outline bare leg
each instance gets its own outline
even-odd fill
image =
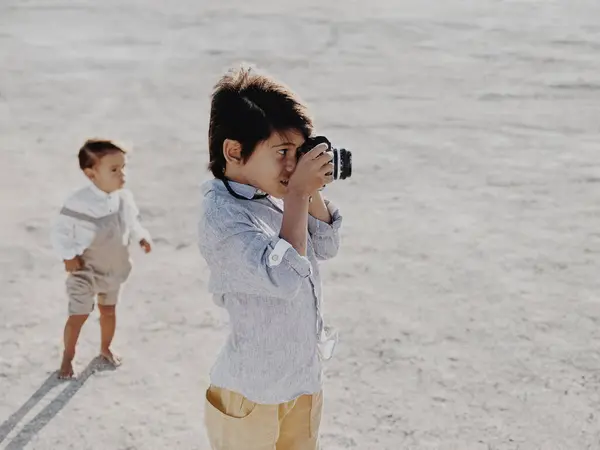
[[[110,348],[115,332],[116,326],[116,320],[115,305],[99,305],[98,306],[100,314],[101,344],[100,355],[106,359],[107,361],[115,366],[120,366],[121,360],[118,356],[113,354]]]
[[[59,373],[59,378],[66,379],[73,377],[74,373],[72,365],[72,361],[74,357],[77,343],[81,329],[88,317],[88,315],[72,315],[67,320],[64,331],[64,347],[63,357]]]

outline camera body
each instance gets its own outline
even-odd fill
[[[333,158],[332,162],[334,167],[333,176],[334,180],[343,180],[352,176],[352,153],[346,149],[340,148],[341,149],[333,148],[329,140],[324,136],[309,137],[300,148],[298,148],[296,155],[298,159],[318,145],[322,143],[327,144],[327,151],[331,151],[333,154]]]

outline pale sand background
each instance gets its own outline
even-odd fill
[[[268,2],[221,1],[221,6],[204,1],[114,1],[3,0],[0,4],[0,227],[0,441],[4,449],[208,449],[201,418],[208,370],[225,335],[225,321],[206,293],[207,272],[194,244],[199,184],[205,179],[207,121],[210,89],[223,70],[243,60],[253,62],[293,86],[312,107],[320,130],[355,152],[355,176],[327,190],[346,215],[342,254],[324,267],[329,319],[344,333],[337,357],[328,367],[327,410],[322,427],[323,449],[600,449],[600,306],[598,301],[600,237],[600,3],[596,0],[515,1],[405,0]],[[84,372],[81,382],[57,385],[49,377],[58,364],[66,309],[62,268],[49,249],[48,228],[64,197],[83,182],[74,157],[84,138],[94,135],[110,136],[134,145],[129,182],[157,246],[150,258],[134,252],[136,267],[120,309],[116,346],[127,361],[119,371]],[[96,318],[85,327],[76,361],[82,371],[96,354],[99,338]]]

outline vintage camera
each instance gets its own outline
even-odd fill
[[[343,180],[352,176],[352,153],[345,149],[332,148],[330,141],[324,136],[316,136],[307,139],[302,146],[298,149],[296,154],[298,159],[303,155],[308,152],[321,143],[326,143],[328,148],[327,151],[333,151],[333,158],[332,162],[334,167],[333,176],[334,180]]]

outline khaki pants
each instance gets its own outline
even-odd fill
[[[322,392],[312,395],[304,395],[286,403],[270,405],[254,403],[237,393],[211,385],[206,393],[205,412],[205,423],[209,440],[213,450],[319,450],[318,436],[323,404]]]

